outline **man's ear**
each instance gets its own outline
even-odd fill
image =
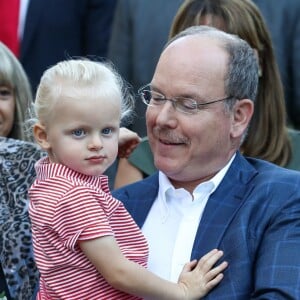
[[[49,150],[51,146],[50,145],[48,141],[47,133],[44,125],[40,124],[41,123],[36,123],[33,128],[33,131],[34,137],[36,141],[40,146],[43,150]]]
[[[247,128],[251,120],[254,110],[254,104],[252,100],[248,99],[243,99],[237,101],[233,109],[233,118],[231,134],[233,138],[239,137],[243,135]]]

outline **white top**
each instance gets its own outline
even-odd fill
[[[30,0],[21,0],[20,2],[19,17],[18,34],[19,39],[22,40],[23,35],[25,26],[25,23],[27,12],[28,7]]]
[[[161,172],[159,172],[159,189],[158,194],[151,208],[143,226],[142,230],[147,239],[149,246],[149,252],[148,269],[161,277],[174,282],[177,282],[184,264],[190,260],[193,245],[196,233],[205,207],[209,197],[216,189],[222,180],[230,166],[235,156],[235,154],[230,160],[226,166],[222,169],[211,179],[198,185],[193,192],[193,196],[186,190],[182,188],[178,189],[174,188],[167,177]]]

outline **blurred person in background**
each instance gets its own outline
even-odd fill
[[[0,274],[0,295],[4,296],[8,299],[31,299],[39,276],[33,257],[31,242],[31,236],[30,225],[27,208],[28,206],[28,200],[27,189],[36,175],[33,168],[36,161],[43,156],[43,153],[37,145],[30,143],[31,135],[26,133],[25,126],[25,122],[28,117],[28,109],[32,102],[32,97],[30,85],[27,77],[23,68],[15,56],[4,44],[0,42],[0,208],[0,233],[1,231],[0,242],[1,267]]]
[[[180,0],[119,0],[116,7],[113,22],[110,42],[109,44],[108,57],[116,66],[123,77],[132,85],[134,92],[137,92],[138,88],[144,85],[150,81],[160,54],[167,39],[172,21],[180,5],[184,1]],[[128,127],[137,133],[142,137],[146,135],[145,116],[145,107],[140,101],[136,101],[136,116],[134,122]]]
[[[29,78],[31,85],[34,94],[42,74],[47,68],[62,60],[72,57],[83,56],[97,57],[105,59],[107,54],[107,49],[110,36],[111,24],[115,8],[116,0],[70,0],[66,1],[56,0],[9,0],[0,0],[0,15],[2,24],[8,24],[6,27],[1,25],[0,32],[0,40],[7,44],[21,62]]]
[[[291,0],[277,1],[276,3],[272,0],[252,0],[259,8],[265,19],[270,32],[280,72],[285,94],[285,100],[287,109],[289,126],[300,129],[300,77],[300,50],[300,0]]]
[[[22,140],[30,140],[30,137],[26,135],[24,128],[24,123],[27,117],[28,109],[32,101],[32,97],[30,85],[27,77],[23,68],[16,57],[14,55],[4,44],[0,42],[0,136]]]

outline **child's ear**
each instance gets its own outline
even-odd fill
[[[48,141],[47,134],[45,127],[45,126],[39,123],[36,123],[33,128],[33,133],[36,141],[40,146],[43,150],[49,150],[51,146],[50,145]]]

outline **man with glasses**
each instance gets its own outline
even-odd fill
[[[198,259],[211,248],[224,250],[224,259],[230,263],[224,274],[224,280],[204,299],[300,299],[300,258],[298,254],[300,247],[300,173],[281,168],[261,160],[243,157],[239,151],[239,147],[245,137],[253,113],[258,81],[258,68],[255,54],[248,44],[237,37],[207,26],[197,26],[185,30],[168,42],[160,57],[151,83],[140,89],[139,94],[147,106],[146,117],[147,131],[155,165],[159,171],[144,180],[115,191],[113,195],[124,203],[144,233],[149,243],[149,269],[164,278],[176,281],[183,264],[192,259]]]
[[[168,99],[163,95],[161,93],[154,90],[153,89],[150,84],[149,84],[139,90],[139,93],[144,103],[149,106],[155,106],[164,104],[166,101],[170,101],[175,109],[183,113],[190,114],[195,114],[204,107],[209,104],[218,103],[216,102],[226,101],[230,99],[235,99],[232,97],[227,97],[220,99],[215,100],[206,102],[199,102],[194,99],[180,96],[172,99]]]

